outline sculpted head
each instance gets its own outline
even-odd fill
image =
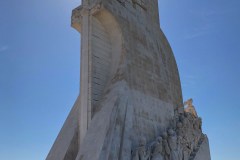
[[[139,146],[145,146],[146,144],[146,138],[144,137],[140,137],[139,142]]]
[[[162,139],[167,139],[168,135],[167,132],[163,132],[162,136],[164,138]]]
[[[187,112],[184,112],[184,117],[187,117]]]
[[[173,129],[169,129],[168,132],[169,137],[170,136],[174,136],[175,135],[175,131]]]
[[[183,126],[184,125],[180,122],[177,123],[177,128],[182,128]]]
[[[179,118],[181,122],[183,122],[185,117],[183,116],[185,115],[181,115]]]
[[[190,99],[189,99],[183,103],[185,104],[183,105],[192,106],[193,100],[191,97]]]
[[[161,143],[163,139],[162,138],[160,135],[158,138],[157,136],[157,140],[160,144]]]
[[[194,115],[191,113],[187,113],[187,117],[189,120],[193,120],[194,119]]]

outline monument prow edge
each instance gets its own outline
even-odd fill
[[[74,157],[74,153],[75,155],[77,150],[78,152],[78,112],[80,105],[80,98],[78,97],[66,120],[65,120],[64,124],[59,133],[51,149],[46,158],[46,160],[67,160],[67,159],[69,156],[70,155]]]

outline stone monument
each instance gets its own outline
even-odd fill
[[[208,140],[207,136],[202,133],[201,125],[202,121],[193,110],[185,111],[184,110],[180,80],[177,65],[170,46],[160,27],[157,0],[82,0],[82,5],[73,10],[72,17],[72,27],[81,33],[81,64],[80,93],[72,109],[46,159],[49,160],[210,160],[210,154]]]

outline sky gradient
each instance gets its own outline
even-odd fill
[[[71,10],[80,4],[80,0],[44,0],[40,1],[34,0],[11,0],[5,1],[1,0],[0,5],[0,111],[0,160],[41,160],[45,159],[67,116],[74,103],[79,92],[80,62],[80,34],[70,27]],[[209,136],[212,160],[240,160],[240,135],[240,84],[240,44],[240,0],[203,0],[199,1],[177,0],[159,0],[160,16],[161,27],[166,35],[173,49],[179,69],[184,99],[193,98],[198,113],[203,119],[203,131]]]

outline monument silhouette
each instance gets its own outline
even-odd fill
[[[56,140],[47,156],[46,160],[210,160],[210,154],[208,140],[207,136],[202,133],[202,120],[197,114],[193,106],[188,106],[188,109],[184,109],[180,80],[177,65],[171,48],[165,36],[160,27],[158,4],[158,0],[82,0],[82,5],[73,10],[72,15],[72,27],[81,33],[81,63],[80,93]],[[184,104],[193,104],[189,102]]]

